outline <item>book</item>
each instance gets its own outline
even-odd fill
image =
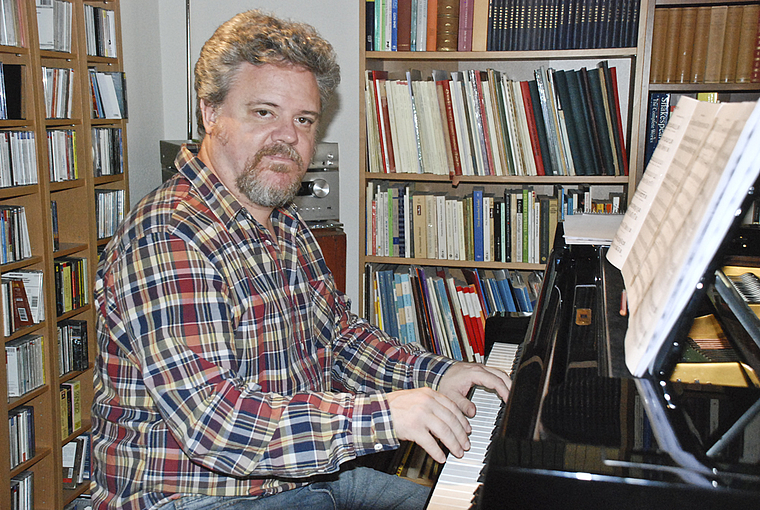
[[[711,23],[712,11],[710,6],[698,6],[695,24],[695,34],[701,34],[694,39],[694,46],[692,50],[692,60],[690,68],[690,83],[700,83],[704,81],[709,41],[705,34],[709,34]]]
[[[493,3],[488,0],[473,0],[472,35],[472,42],[471,51],[487,51],[489,6]]]
[[[755,44],[759,30],[760,22],[760,4],[749,4],[743,6],[742,18],[736,63],[735,81],[738,83],[750,83],[752,76],[752,69],[753,65]]]
[[[472,51],[473,22],[474,10],[474,4],[475,0],[459,0],[459,26],[457,51]]]
[[[667,36],[664,42],[665,44],[663,68],[663,83],[672,83],[676,82],[679,42],[683,7],[671,7],[667,9],[668,18],[667,25]]]
[[[729,5],[727,7],[725,37],[723,44],[723,52],[721,60],[721,65],[719,77],[719,81],[723,83],[731,83],[735,82],[740,38],[742,27],[742,18],[744,5]]]
[[[397,51],[411,51],[412,6],[413,2],[412,0],[398,0],[397,9]]]
[[[457,51],[458,47],[459,21],[459,0],[438,0],[437,22],[436,33],[436,51]]]
[[[68,412],[70,428],[69,434],[74,433],[82,427],[82,407],[81,382],[78,380],[72,380],[61,384],[61,386],[70,389],[67,393],[67,400],[69,404]]]
[[[708,35],[707,52],[705,64],[704,79],[704,83],[716,83],[720,81],[720,75],[722,63],[723,51],[727,25],[728,5],[718,5],[711,7],[710,23]]]
[[[679,34],[676,65],[676,70],[674,74],[673,81],[677,83],[688,83],[689,81],[694,43],[697,14],[697,6],[688,6],[683,8],[681,16],[681,21],[679,29]]]
[[[650,83],[662,83],[664,80],[664,69],[667,34],[668,26],[668,9],[654,9],[653,23],[652,42],[651,48],[652,50],[650,61]]]

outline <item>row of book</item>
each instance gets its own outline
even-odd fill
[[[114,190],[96,189],[96,231],[98,239],[102,239],[112,236],[123,218],[124,212],[124,191],[118,189]]]
[[[22,97],[22,66],[17,64],[11,64],[0,62],[0,120],[23,119],[21,96]]]
[[[117,58],[115,12],[111,10],[100,7],[84,4],[85,24],[85,31],[87,50],[87,55],[113,58]]]
[[[24,0],[0,0],[0,45],[22,47],[26,45],[26,36],[23,25],[20,21],[20,13],[25,11]]]
[[[5,131],[0,133],[0,187],[7,187],[34,184],[38,183],[35,133],[31,131]]]
[[[57,329],[59,369],[59,374],[62,376],[71,372],[87,370],[89,363],[88,336],[86,320],[69,319],[58,323]]]
[[[70,180],[74,180],[79,177],[77,156],[76,149],[76,133],[74,130],[54,129],[47,130],[48,160],[50,179],[51,182],[60,182]]]
[[[43,289],[43,274],[41,270],[24,270],[12,271],[3,273],[0,282],[0,299],[2,303],[4,334],[7,337],[20,329],[43,321],[45,317]]]
[[[13,409],[9,410],[9,426],[10,440],[9,444],[10,452],[10,464],[11,470],[35,456],[35,451],[34,410],[32,406],[21,406]]]
[[[5,348],[8,397],[19,397],[45,384],[43,336],[35,334],[30,334],[12,340],[5,343]]]
[[[61,416],[61,432],[63,439],[73,434],[82,427],[82,385],[81,381],[75,379],[60,384],[59,389]]]
[[[62,463],[63,487],[67,489],[74,489],[79,485],[90,479],[90,437],[88,433],[83,433],[62,446]]]
[[[622,214],[625,210],[625,194],[619,186],[524,186],[512,188],[499,188],[496,192],[475,186],[471,192],[464,195],[416,191],[413,184],[369,180],[367,184],[366,207],[366,254],[372,256],[505,262],[546,263],[558,224],[569,214],[589,214],[593,213]]]
[[[72,107],[74,84],[74,71],[70,68],[63,68],[47,67],[43,66],[42,70],[44,94],[45,98],[45,115],[47,119],[69,119],[72,115]]]
[[[10,478],[10,485],[10,510],[34,510],[34,472],[26,470]]]
[[[489,12],[487,49],[498,51],[553,50],[635,47],[637,43],[640,0],[610,0],[602,2],[591,2],[587,0],[555,1],[537,0],[491,0]]]
[[[93,157],[94,176],[116,175],[123,173],[123,151],[122,132],[121,128],[92,128],[92,135]]]
[[[628,161],[620,109],[616,69],[603,60],[596,68],[573,70],[536,69],[534,80],[516,81],[493,69],[446,73],[434,70],[431,79],[423,80],[419,72],[409,71],[404,79],[391,79],[386,71],[366,71],[365,91],[369,171],[379,173],[424,173],[456,175],[534,176],[539,175],[628,175]]]
[[[657,8],[654,13],[650,83],[754,83],[760,81],[760,53],[756,49],[760,40],[760,4],[746,4]]]
[[[90,289],[88,271],[88,259],[80,257],[62,257],[54,260],[54,264],[56,299],[56,312],[58,316],[87,305],[89,302]]]
[[[485,354],[485,320],[490,314],[500,312],[532,312],[542,281],[542,272],[495,270],[485,270],[436,267],[395,266],[368,264],[365,268],[365,291],[367,307],[364,314],[370,321],[403,343],[418,343],[428,350],[457,360],[482,361]]]
[[[0,205],[0,264],[4,264],[21,260],[26,259],[32,256],[25,206]]]
[[[90,83],[93,106],[92,116],[96,119],[126,119],[128,115],[126,95],[126,80],[123,72],[102,72],[94,70],[90,70]]]
[[[576,0],[565,2],[538,0],[368,0],[366,10],[366,49],[371,51],[513,51],[635,47],[637,43],[640,0],[611,0],[603,2],[591,2],[587,0]]]
[[[468,13],[468,5],[474,7],[472,0],[381,0],[367,0],[365,13],[366,17],[366,50],[374,51],[466,51],[459,48],[459,41],[466,38],[459,33],[466,30],[467,19],[471,20],[468,28],[472,31],[472,16],[460,22],[460,12],[463,8]],[[485,28],[485,17],[482,17],[483,24]]]
[[[73,4],[63,0],[36,0],[36,8],[38,32],[40,45],[40,49],[71,53],[71,42],[73,11]]]

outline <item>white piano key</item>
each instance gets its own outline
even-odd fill
[[[473,392],[471,399],[477,408],[476,416],[469,420],[473,431],[470,436],[471,447],[460,460],[451,454],[444,465],[427,506],[428,510],[469,509],[475,493],[480,485],[478,479],[485,462],[485,458],[501,406],[501,399],[494,393],[477,387]],[[495,343],[485,365],[509,371],[516,356],[518,346],[513,344]]]

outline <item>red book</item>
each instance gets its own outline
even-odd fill
[[[628,156],[625,147],[625,141],[622,126],[618,86],[616,68],[611,66],[609,69],[612,83],[612,87],[614,95],[614,108],[617,121],[617,136],[619,137],[620,145],[623,149],[622,165],[625,177],[629,175],[629,167]]]
[[[532,150],[536,167],[537,175],[543,176],[545,173],[537,129],[534,116],[534,111],[528,81],[521,81],[520,85],[524,107],[528,128]]]
[[[371,71],[372,82],[375,95],[375,102],[379,127],[381,151],[385,173],[395,173],[396,169],[393,148],[388,104],[387,100],[385,84],[388,77],[388,71]]]
[[[458,143],[450,88],[448,79],[444,77],[446,73],[434,71],[433,74],[437,87],[439,99],[439,107],[442,115],[445,115],[444,124],[445,134],[445,141],[452,160],[451,162],[450,177],[454,175],[462,175],[461,160]]]

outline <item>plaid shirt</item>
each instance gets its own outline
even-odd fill
[[[176,157],[180,173],[141,201],[127,217],[100,259],[95,290],[98,340],[92,422],[95,508],[149,508],[177,494],[189,493],[222,496],[274,494],[306,483],[299,478],[337,471],[342,462],[365,454],[397,447],[385,391],[436,385],[450,361],[396,341],[350,313],[349,301],[337,290],[316,241],[293,207],[274,211],[272,218],[277,240],[249,214],[187,146]]]

